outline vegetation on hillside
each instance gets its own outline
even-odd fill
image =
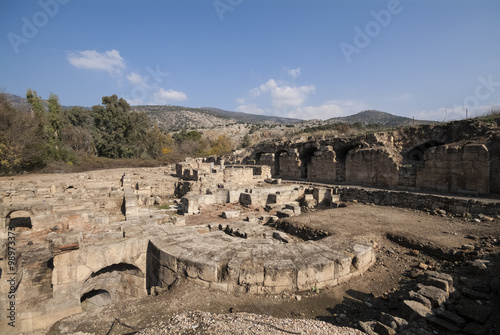
[[[47,166],[57,170],[78,170],[77,166],[84,166],[91,168],[122,166],[124,162],[131,166],[145,165],[157,165],[187,156],[202,155],[218,155],[230,152],[233,148],[233,143],[227,136],[221,135],[215,140],[206,139],[197,131],[183,130],[174,137],[165,133],[155,124],[151,126],[149,118],[145,113],[133,111],[127,101],[114,95],[102,97],[102,104],[93,106],[91,110],[76,106],[64,111],[60,104],[57,95],[51,94],[46,102],[35,91],[28,89],[26,96],[29,105],[23,107],[19,105],[15,106],[10,102],[6,94],[0,93],[0,175],[5,175],[41,169]],[[143,161],[141,163],[133,162],[134,159]]]

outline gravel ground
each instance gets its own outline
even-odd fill
[[[355,329],[344,327],[338,327],[322,321],[299,319],[282,319],[269,316],[245,313],[225,314],[214,314],[196,311],[174,316],[168,323],[162,322],[157,326],[143,330],[139,334],[146,335],[169,334],[243,334],[320,334],[326,335],[365,334]]]

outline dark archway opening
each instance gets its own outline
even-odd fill
[[[255,155],[255,161],[256,165],[260,165],[261,163],[260,164],[261,157],[263,153],[264,152],[260,152],[256,154]]]
[[[308,176],[308,166],[311,161],[314,154],[317,150],[317,148],[313,147],[309,147],[311,148],[306,148],[299,156],[299,158],[301,162],[301,172],[300,177],[303,178],[307,178]]]
[[[443,145],[444,143],[431,140],[411,149],[407,154],[406,158],[410,161],[415,164],[424,164],[424,155],[425,151],[432,147]]]
[[[118,272],[125,273],[133,275],[140,277],[144,277],[144,276],[141,270],[137,267],[131,264],[125,263],[120,263],[118,264],[114,264],[106,267],[96,272],[91,274],[92,275],[88,278],[93,278],[104,274],[109,273],[116,271]]]
[[[30,215],[30,213],[26,211],[14,211],[7,216],[6,225],[7,226],[15,228],[20,228],[24,230],[32,229],[32,223]]]
[[[95,289],[97,290],[92,290],[84,294],[80,299],[81,304],[84,311],[92,310],[92,309],[108,305],[112,303],[112,299],[111,295],[108,291],[101,289]]]

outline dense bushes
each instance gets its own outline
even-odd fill
[[[140,159],[150,165],[181,158],[182,156],[207,155],[218,155],[230,152],[233,148],[232,140],[223,135],[214,140],[204,138],[200,132],[183,130],[172,136],[161,131],[155,123],[152,127],[146,113],[133,111],[127,101],[114,95],[102,97],[102,105],[95,105],[90,109],[75,107],[65,110],[60,106],[58,95],[51,94],[47,101],[40,98],[35,91],[29,89],[26,95],[29,107],[23,108],[13,106],[5,94],[0,94],[0,168],[0,175],[10,174],[45,167],[48,163],[51,167],[58,166],[57,171],[66,171],[68,166],[73,170],[79,170],[72,167],[79,164],[91,167],[93,160],[97,168],[104,163],[109,168],[111,164],[109,160],[98,159],[98,157],[116,159]],[[142,163],[131,164],[136,166]]]
[[[0,94],[0,174],[9,174],[19,172],[25,169],[29,169],[42,166],[44,161],[43,142],[41,136],[41,131],[36,118],[30,114],[29,110],[20,110],[13,107],[4,94]]]

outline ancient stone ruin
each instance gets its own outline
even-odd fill
[[[296,142],[284,142],[259,145],[248,154],[244,153],[235,160],[270,166],[273,176],[288,179],[304,179],[308,181],[340,184],[357,185],[417,191],[456,193],[467,195],[483,195],[491,193],[500,193],[500,133],[496,124],[471,121],[454,122],[444,125],[409,128],[389,132],[364,135],[350,138],[306,139]]]
[[[15,332],[28,332],[47,328],[62,318],[116,302],[146,296],[172,285],[182,277],[201,286],[231,293],[271,294],[309,290],[335,286],[367,271],[376,260],[373,240],[343,240],[318,230],[288,226],[284,218],[301,215],[302,210],[338,208],[353,200],[383,205],[413,208],[441,208],[451,213],[469,213],[500,214],[497,200],[464,198],[460,195],[496,194],[500,192],[499,129],[465,122],[445,126],[425,127],[353,138],[309,140],[304,142],[261,145],[245,155],[224,159],[190,159],[177,165],[160,168],[124,169],[60,175],[29,175],[2,179],[0,186],[1,242],[0,246],[1,264],[0,308],[14,317],[1,319],[0,333],[12,332],[11,322],[15,322]],[[414,191],[438,191],[447,194],[432,194]],[[380,187],[374,189],[359,186]]]

